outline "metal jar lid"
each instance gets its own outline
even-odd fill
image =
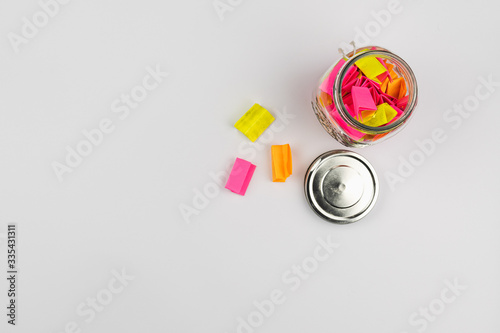
[[[321,217],[330,222],[342,224],[351,223],[359,220],[368,214],[377,200],[379,189],[378,179],[374,169],[368,161],[357,153],[345,150],[334,150],[322,154],[314,160],[306,172],[304,184],[306,197],[312,209]]]

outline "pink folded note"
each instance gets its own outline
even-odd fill
[[[358,77],[359,73],[356,66],[351,66],[347,71],[342,84],[342,95],[349,93],[353,85],[355,85],[358,81]]]
[[[379,83],[369,79],[367,79],[368,81],[368,87],[372,87],[376,89],[380,94],[381,91],[381,87]]]
[[[360,74],[357,67],[355,66],[351,66],[347,71],[345,76],[344,77],[344,83],[347,83],[357,78]]]
[[[385,102],[386,102],[391,105],[395,105],[396,101],[397,100],[393,97],[385,93],[383,93],[380,95],[384,103]]]
[[[357,82],[358,79],[354,79],[344,85],[342,88],[342,95],[345,95],[350,93],[352,88]]]
[[[400,99],[396,102],[396,106],[401,109],[404,110],[406,107],[408,103],[409,97],[409,95],[408,95]]]
[[[383,103],[379,101],[381,101],[381,100],[380,96],[376,89],[372,87],[370,87],[369,90],[373,100],[376,105]]]
[[[342,98],[344,105],[349,106],[353,111],[353,102],[352,93],[351,95],[350,93],[346,95],[342,97]]]
[[[236,158],[236,159],[225,187],[233,192],[241,195],[245,195],[247,188],[255,170],[256,166],[249,162],[240,158]]]
[[[389,69],[388,68],[383,58],[377,58],[380,62],[386,69],[386,71],[376,77],[382,82],[386,79],[384,78],[390,77]]]
[[[328,94],[332,96],[333,94],[333,88],[335,81],[337,75],[343,65],[344,65],[345,61],[344,59],[341,59],[334,67],[327,78],[323,81],[320,87],[321,90]]]
[[[378,109],[374,101],[370,92],[369,88],[365,87],[360,87],[354,86],[351,90],[354,108],[354,113],[358,119],[364,117],[364,113],[372,114]]]

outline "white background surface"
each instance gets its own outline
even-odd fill
[[[337,48],[374,20],[371,11],[387,10],[388,1],[242,1],[220,19],[211,1],[71,1],[15,54],[7,36],[10,32],[21,34],[24,16],[31,18],[40,8],[36,1],[3,1],[0,13],[1,57],[0,122],[1,268],[6,271],[5,231],[8,222],[18,222],[19,242],[18,326],[11,328],[2,309],[1,332],[64,332],[67,324],[75,321],[79,332],[237,332],[238,317],[247,318],[255,309],[253,302],[268,299],[272,289],[282,290],[286,299],[254,332],[464,332],[499,332],[500,280],[498,137],[500,86],[455,129],[442,118],[447,109],[473,95],[481,76],[500,82],[498,2],[492,1],[433,1],[401,0],[402,11],[370,39],[370,44],[383,46],[404,58],[416,73],[420,91],[418,108],[410,124],[391,140],[359,151],[378,171],[381,187],[378,203],[366,218],[352,225],[333,225],[318,218],[308,207],[303,194],[303,174],[314,158],[323,152],[343,147],[325,133],[311,110],[310,97],[317,80],[338,57]],[[248,159],[258,166],[244,198],[224,189],[187,222],[180,214],[180,204],[193,206],[194,193],[213,181],[209,174],[227,169],[236,156]],[[270,142],[253,144],[231,126],[256,101],[275,114],[285,111],[294,116],[282,132],[273,133]],[[111,119],[116,129],[60,183],[51,166],[54,160],[63,163],[67,146],[74,147],[84,138],[80,131],[96,128],[103,117]],[[112,102],[141,83],[148,66],[158,66],[170,75],[123,121],[111,109]],[[414,141],[428,139],[435,128],[442,128],[448,138],[392,192],[385,177],[418,148]],[[318,238],[336,240],[340,246],[294,292],[281,276],[313,254]],[[136,277],[91,320],[76,313],[78,306],[108,287],[115,269]],[[409,316],[440,298],[447,279],[468,287],[424,328],[409,322]],[[270,144],[291,144],[294,164],[293,175],[284,183],[271,182]],[[2,277],[0,304],[7,304],[7,285]]]

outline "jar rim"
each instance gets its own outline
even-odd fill
[[[340,115],[346,123],[353,127],[369,134],[381,134],[389,132],[404,124],[413,112],[417,104],[418,94],[418,90],[416,78],[410,66],[401,58],[387,49],[375,46],[366,46],[355,50],[346,55],[347,60],[337,74],[333,87],[332,95]],[[403,71],[404,80],[409,79],[407,83],[410,88],[409,98],[408,103],[401,117],[393,123],[387,125],[376,127],[371,127],[360,122],[351,115],[347,110],[343,101],[342,92],[342,83],[349,68],[356,62],[362,58],[370,56],[380,56],[392,60],[396,60],[397,69]]]

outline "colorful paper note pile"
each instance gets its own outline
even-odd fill
[[[258,104],[254,104],[236,123],[234,126],[246,136],[254,143],[258,138],[271,124],[275,119],[267,110]]]
[[[288,177],[292,174],[292,159],[291,150],[289,144],[283,145],[272,145],[271,149],[272,157],[272,168],[273,182],[285,182]]]
[[[275,119],[268,111],[258,104],[254,104],[250,110],[246,112],[244,116],[235,124],[235,127],[246,135],[251,141],[255,141]],[[256,166],[250,162],[240,158],[236,158],[225,187],[233,192],[244,196],[254,173]],[[288,177],[292,174],[292,157],[289,143],[284,145],[274,145],[271,147],[272,159],[272,166],[273,182],[285,182]]]
[[[342,86],[342,93],[344,104],[351,115],[364,124],[373,127],[383,126],[400,117],[408,102],[406,83],[403,77],[399,77],[394,70],[394,65],[383,59],[372,56],[368,56],[358,60],[350,70],[353,71],[351,75],[345,77]],[[379,108],[382,104],[383,108]]]
[[[377,127],[384,126],[397,120],[403,115],[409,98],[405,79],[395,70],[395,66],[389,60],[372,56],[366,56],[357,61],[347,70],[342,83],[341,92],[344,105],[349,114],[359,122],[371,127]],[[354,140],[361,140],[365,137],[373,140],[382,137],[369,135],[353,128],[341,117],[333,101],[333,87],[337,74],[345,63],[345,59],[341,59],[324,80],[320,86],[320,102],[327,109],[334,122]]]
[[[233,192],[244,196],[249,184],[255,170],[256,166],[249,162],[240,158],[236,158],[236,159],[225,187]]]

